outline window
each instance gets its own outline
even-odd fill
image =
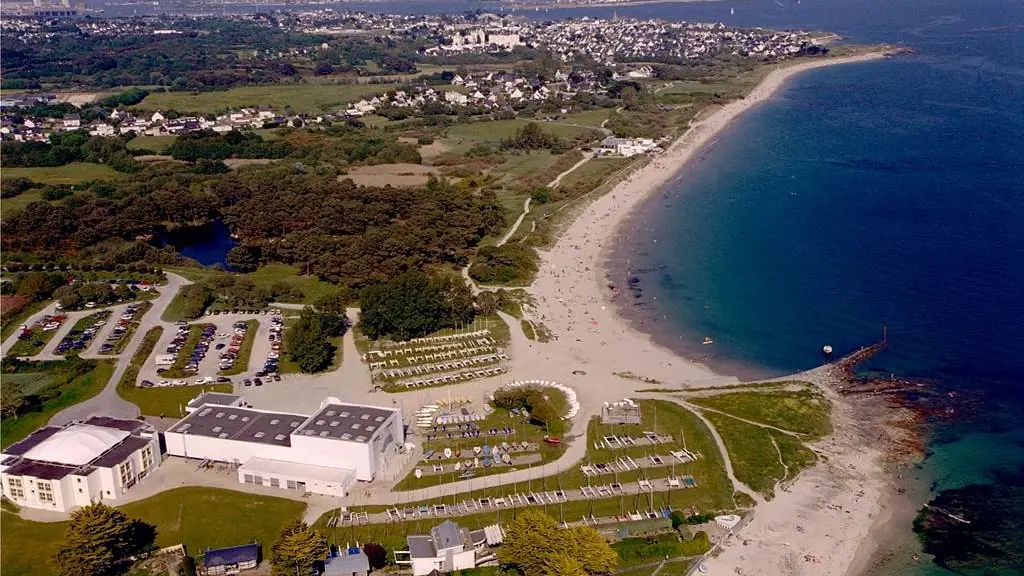
[[[381,422],[385,420],[384,416],[377,416],[375,419],[376,422]]]
[[[8,477],[8,487],[11,498],[17,500],[23,500],[25,497],[23,482],[21,478]]]
[[[361,415],[361,419],[364,420],[368,420],[370,417],[370,415],[365,413]]]
[[[224,429],[220,426],[216,426],[212,428],[212,430],[214,433],[218,433],[222,431]]]
[[[259,431],[254,434],[255,439],[256,438],[262,438],[266,435],[265,434],[263,431]]]
[[[37,481],[38,498],[42,502],[55,503],[52,488],[52,484],[48,481]]]
[[[272,419],[270,422],[271,425],[275,425],[279,424],[279,419]]]
[[[122,487],[126,489],[130,487],[134,484],[134,477],[131,460],[127,460],[118,466],[118,473]]]
[[[254,478],[254,476],[250,474],[245,474],[244,477],[244,482],[247,484],[253,484],[255,483]]]
[[[154,459],[152,445],[148,445],[142,449],[142,466],[145,471],[153,467],[154,463]]]
[[[287,479],[286,484],[287,489],[293,490],[296,489],[296,482],[292,480],[288,480]]]
[[[279,488],[280,486],[280,482],[278,478],[269,478],[270,484],[271,487]]]
[[[253,477],[253,483],[255,484],[262,485],[263,483],[263,479],[261,476],[255,475]]]

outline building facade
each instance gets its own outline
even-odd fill
[[[404,426],[400,409],[396,409],[343,403],[335,398],[324,399],[319,410],[311,415],[260,410],[240,405],[239,397],[207,395],[199,406],[190,403],[191,413],[164,433],[167,455],[229,463],[237,465],[239,482],[249,484],[338,496],[344,496],[356,481],[372,481],[384,467],[388,459],[402,449],[404,444]]]
[[[155,470],[161,462],[159,436],[151,425],[137,420],[125,420],[97,416],[61,427],[44,427],[34,432],[25,439],[10,446],[0,454],[0,476],[4,495],[20,506],[66,513],[97,501],[116,501]]]

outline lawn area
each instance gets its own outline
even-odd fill
[[[199,556],[206,548],[225,547],[256,541],[263,545],[265,555],[285,523],[301,516],[307,504],[298,501],[213,488],[187,487],[163,492],[147,499],[119,507],[126,515],[156,525],[158,546],[163,547],[183,543],[191,555]],[[27,521],[6,510],[2,514],[4,529],[4,545],[0,551],[0,568],[5,576],[47,576],[58,573],[50,558],[64,534],[65,522],[43,523]]]
[[[831,403],[822,394],[809,387],[796,391],[763,391],[734,392],[712,396],[694,397],[688,400],[694,404],[711,408],[748,420],[769,425],[815,438],[825,436],[831,432]]]
[[[42,194],[42,190],[38,189],[31,189],[10,198],[5,198],[0,201],[0,209],[5,215],[17,210],[21,210],[29,204],[33,202],[43,200]],[[7,170],[13,170],[9,168],[4,171],[5,175]]]
[[[240,374],[248,370],[249,362],[259,323],[256,319],[245,321],[247,329],[244,339],[239,347],[238,356],[231,369],[219,371],[218,374],[229,376]]]
[[[296,112],[315,114],[340,108],[351,101],[381,93],[395,86],[385,84],[279,84],[269,85],[240,86],[228,90],[196,93],[184,92],[155,92],[146,97],[137,107],[147,110],[176,110],[180,112],[205,113],[216,113],[231,109],[268,105],[279,110],[290,108]]]
[[[177,140],[177,135],[162,135],[160,136],[138,136],[129,141],[126,147],[130,150],[149,150],[157,154],[162,154]]]
[[[196,386],[183,386],[156,388],[141,388],[136,385],[139,372],[161,336],[163,328],[157,325],[148,331],[132,359],[128,368],[123,374],[117,386],[118,395],[139,407],[142,414],[161,417],[166,416],[173,417],[182,416],[183,406],[190,400],[204,391],[231,393],[232,384],[219,384]]]
[[[55,414],[63,409],[91,398],[101,391],[113,374],[114,364],[106,361],[65,360],[67,361],[31,363],[18,372],[24,378],[30,374],[45,374],[46,383],[41,376],[33,382],[34,391],[24,390],[23,395],[38,394],[53,391],[53,397],[41,401],[36,410],[29,411],[15,418],[4,418],[0,423],[0,447],[4,447],[25,437],[36,429],[44,425]],[[66,368],[81,362],[88,362],[94,366],[92,369],[68,380],[69,373]],[[4,373],[4,386],[10,385],[9,374]]]
[[[517,131],[530,122],[535,122],[546,132],[556,136],[570,139],[582,134],[590,132],[589,128],[548,123],[516,118],[507,120],[489,121],[481,121],[458,124],[449,128],[444,136],[447,140],[478,142],[499,142],[503,139],[514,136]]]
[[[23,177],[44,184],[78,184],[95,180],[106,180],[118,178],[122,175],[108,166],[94,163],[74,163],[66,165],[53,167],[10,167],[2,169],[5,178]],[[4,200],[5,209],[10,209],[7,205],[9,200]]]
[[[614,174],[632,163],[634,159],[615,157],[593,158],[586,163],[564,177],[560,183],[560,187],[567,190],[573,190],[575,195],[586,193],[601,185]]]
[[[773,436],[769,429],[749,424],[718,413],[705,411],[704,415],[715,427],[726,446],[737,479],[769,499],[773,497],[775,484],[787,478],[786,471],[780,459],[781,446],[778,451],[773,444]]]
[[[502,172],[513,182],[528,174],[542,172],[550,167],[557,161],[558,157],[545,150],[527,152],[523,151],[517,154],[507,154],[505,162],[495,168],[496,171]],[[518,215],[522,207],[522,199],[518,198],[513,211],[513,216]]]
[[[596,129],[600,127],[602,122],[610,117],[613,112],[611,109],[593,109],[577,112],[569,113],[558,118],[555,122],[566,124],[575,124],[592,127]]]

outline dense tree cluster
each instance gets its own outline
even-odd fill
[[[222,209],[224,219],[242,245],[260,248],[260,259],[300,265],[305,271],[348,287],[359,288],[374,280],[384,280],[408,270],[422,269],[430,264],[463,262],[482,238],[500,229],[504,221],[503,211],[493,194],[479,196],[461,189],[445,187],[440,183],[422,188],[358,187],[350,180],[338,181],[283,168],[271,172],[245,172],[227,175],[213,191],[226,204]]]
[[[90,162],[106,164],[119,171],[126,172],[137,172],[141,167],[126,148],[126,139],[115,137],[92,137],[78,130],[68,132],[55,132],[50,135],[49,142],[32,142],[4,141],[0,146],[5,166],[12,167],[59,166],[75,162]]]
[[[614,573],[619,558],[601,535],[593,528],[589,526],[562,528],[555,519],[540,511],[528,510],[519,515],[507,525],[505,541],[497,553],[500,564],[516,569],[525,576],[585,576]]]
[[[64,540],[54,554],[54,562],[61,576],[107,576],[114,573],[121,560],[155,549],[156,528],[140,520],[130,518],[120,511],[99,502],[74,510],[67,527]]]
[[[563,414],[559,413],[558,409],[553,405],[544,388],[537,386],[517,386],[502,388],[495,391],[492,402],[494,406],[510,411],[514,409],[527,411],[531,420],[541,424],[550,424],[562,418]]]
[[[310,373],[321,371],[329,367],[337,350],[330,340],[343,335],[347,327],[347,318],[343,315],[316,310],[306,306],[302,311],[299,320],[289,329],[286,336],[287,350],[291,360],[296,363],[303,372]]]
[[[282,158],[293,152],[292,147],[286,143],[266,141],[258,134],[233,130],[224,134],[220,134],[211,130],[202,130],[181,134],[168,149],[167,153],[177,160],[192,162],[202,159],[207,160],[223,160],[229,158]]]
[[[91,302],[101,305],[135,299],[138,295],[125,284],[119,284],[113,285],[108,282],[76,282],[59,287],[53,293],[53,297],[58,300],[65,309],[72,309],[81,308],[84,304]]]
[[[533,122],[529,122],[516,131],[514,136],[507,138],[502,141],[502,147],[510,149],[515,149],[534,150],[547,149],[557,154],[568,150],[571,146],[562,139],[547,132],[542,129],[539,124]]]
[[[363,289],[360,299],[361,305],[360,328],[364,334],[374,339],[386,337],[396,340],[405,340],[423,336],[444,328],[454,328],[468,324],[473,319],[475,312],[472,293],[462,279],[448,275],[430,277],[419,271],[409,271],[380,284],[371,285]]]
[[[487,284],[504,284],[530,281],[537,270],[539,258],[534,250],[516,242],[512,242],[499,246],[486,246],[480,248],[469,270],[470,275],[474,280]]]

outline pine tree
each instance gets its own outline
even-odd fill
[[[55,563],[61,576],[100,576],[110,573],[118,561],[152,548],[156,534],[155,528],[138,520],[131,519],[121,511],[97,502],[73,512],[65,534],[65,540],[55,553]]]
[[[272,548],[271,554],[272,574],[276,576],[304,576],[309,574],[315,562],[325,559],[329,550],[327,539],[313,528],[298,519],[287,524]]]

